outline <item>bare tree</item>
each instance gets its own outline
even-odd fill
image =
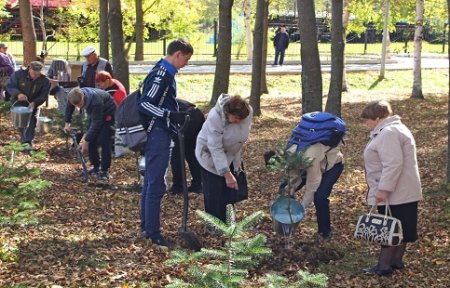
[[[142,4],[143,6],[143,1],[141,0],[135,0],[136,12],[136,23],[135,28],[136,42],[135,40],[136,45],[136,49],[134,59],[136,61],[140,61],[144,60],[144,30],[143,9]]]
[[[37,55],[36,50],[36,44],[37,44],[32,12],[32,8],[30,0],[21,0],[19,2],[20,18],[22,30],[23,42],[23,53],[24,57],[23,66],[27,66],[31,62],[35,60]]]
[[[383,8],[383,37],[382,42],[381,61],[379,79],[384,79],[385,75],[385,66],[386,60],[388,56],[388,52],[389,32],[388,28],[389,18],[389,0],[385,0]]]
[[[344,65],[344,58],[345,36],[343,33],[343,0],[332,0],[332,12],[331,35],[331,77],[326,107],[326,111],[339,116],[341,115],[341,105],[342,89]]]
[[[212,95],[209,104],[214,105],[221,93],[228,93],[230,72],[232,39],[231,35],[232,29],[232,12],[233,0],[220,0],[219,5],[219,22],[218,43],[216,65]]]
[[[251,92],[250,99],[250,105],[252,106],[255,117],[261,115],[261,111],[260,104],[262,76],[263,71],[262,67],[263,63],[263,43],[264,39],[263,35],[265,11],[266,4],[266,0],[257,0],[256,9],[255,25],[253,35],[253,39],[254,47],[253,51],[252,70]]]
[[[424,99],[422,90],[421,59],[422,44],[423,32],[423,24],[424,4],[424,0],[416,0],[416,24],[414,38],[414,76],[412,93],[411,98]]]
[[[127,92],[129,91],[129,65],[124,47],[123,30],[122,23],[121,0],[109,0],[109,13],[108,17],[111,37],[112,55],[112,60],[114,67],[114,74],[115,78],[119,80],[124,86]]]
[[[245,36],[246,41],[247,53],[247,60],[252,60],[252,55],[253,47],[252,43],[251,26],[251,11],[252,13],[251,7],[252,1],[250,0],[244,0],[243,3],[244,20],[245,32],[246,38]]]
[[[268,40],[268,32],[269,12],[269,8],[270,0],[266,0],[265,3],[264,7],[263,26],[262,35],[263,39],[262,44],[262,54],[261,75],[261,95],[269,93],[267,83],[266,71],[267,63]]]
[[[322,81],[320,61],[317,40],[316,22],[314,0],[297,0],[298,13],[299,17],[299,28],[301,44],[301,55],[302,71],[301,75],[302,93],[302,113],[305,113],[313,111],[322,111]]]
[[[100,54],[103,58],[108,59],[109,59],[109,35],[108,14],[108,0],[99,0],[99,26],[100,50]]]
[[[349,2],[352,0],[344,0],[343,15],[343,24],[342,22],[343,28],[343,32],[342,30],[344,42],[345,44],[346,42],[347,28],[349,24],[350,17]],[[346,78],[346,59],[345,54],[344,52],[343,74],[342,87],[342,91],[348,91],[348,88]]]
[[[448,144],[447,151],[447,180],[447,190],[450,190],[450,141],[447,140]],[[448,105],[448,121],[447,125],[448,129],[448,139],[450,139],[450,66],[449,64],[448,82],[449,84]],[[448,59],[449,63],[450,64],[450,29],[448,29],[447,34]],[[447,0],[447,10],[448,16],[447,23],[450,23],[450,0]]]

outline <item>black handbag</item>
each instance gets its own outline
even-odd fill
[[[243,163],[242,161],[241,168],[237,171],[233,172],[233,174],[236,179],[238,186],[239,189],[235,189],[227,188],[226,191],[227,203],[230,204],[234,204],[241,201],[248,199],[248,186],[246,172],[245,172]]]
[[[396,218],[391,216],[391,211],[388,204],[386,203],[385,215],[374,213],[377,206],[373,206],[369,212],[369,213],[359,216],[358,222],[356,228],[354,235],[355,238],[365,240],[370,242],[388,246],[396,246],[401,244],[403,238],[403,234],[402,227],[400,220]]]

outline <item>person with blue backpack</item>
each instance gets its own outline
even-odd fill
[[[290,171],[290,175],[294,175],[290,180],[290,191],[285,191],[288,186],[285,180],[280,186],[280,191],[286,192],[290,195],[305,186],[304,196],[302,201],[305,211],[313,202],[315,207],[318,226],[318,234],[325,240],[331,239],[332,235],[331,222],[330,218],[329,197],[333,187],[339,178],[344,168],[344,160],[342,152],[340,150],[340,145],[346,132],[346,126],[344,121],[340,118],[330,113],[324,112],[311,112],[303,115],[301,120],[294,130],[287,145],[286,150],[288,154],[304,151],[304,157],[308,157],[312,159],[312,164],[306,169],[306,175],[300,171]],[[266,163],[271,156],[272,152],[268,152],[265,156]]]

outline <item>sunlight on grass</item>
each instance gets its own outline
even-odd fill
[[[387,71],[385,79],[378,81],[379,74],[376,70],[369,72],[347,73],[347,81],[349,92],[344,92],[342,98],[342,102],[367,101],[394,96],[398,99],[403,99],[411,96],[407,93],[412,90],[413,76],[413,71]],[[195,75],[179,74],[177,77],[177,97],[196,103],[201,102],[206,103],[210,101],[213,85],[214,75]],[[301,97],[301,82],[300,75],[267,75],[267,84],[269,93],[261,96],[265,99],[294,98],[300,101]],[[423,93],[432,95],[448,92],[448,70],[437,70],[427,69],[422,71],[422,81]],[[251,75],[238,75],[234,74],[230,76],[230,84],[228,90],[230,94],[238,94],[244,97],[249,97],[251,88]],[[330,73],[323,73],[323,95],[328,95]],[[130,80],[130,84],[135,90],[139,81],[144,79],[145,75],[131,75]]]

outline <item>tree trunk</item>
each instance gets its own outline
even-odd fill
[[[37,55],[36,50],[36,43],[37,45],[35,29],[33,20],[31,4],[30,0],[21,0],[19,2],[20,18],[22,30],[23,44],[23,53],[24,57],[23,66],[25,67],[31,62],[35,60]]]
[[[100,44],[100,53],[99,55],[106,59],[109,59],[109,40],[108,13],[108,0],[100,0],[99,3],[99,24],[100,28],[99,32]]]
[[[448,139],[450,139],[450,29],[448,29],[447,34],[447,47],[448,51],[447,51],[449,62],[448,81],[449,85],[448,102],[448,121],[447,125],[448,129],[447,135],[448,133]],[[447,140],[448,144],[447,151],[447,190],[450,190],[450,141]],[[450,0],[447,0],[447,9],[448,13],[447,18],[447,23],[450,23]]]
[[[109,13],[108,17],[111,37],[112,55],[112,60],[114,67],[114,74],[115,78],[119,80],[124,86],[128,94],[129,91],[129,67],[128,62],[124,48],[123,30],[122,23],[122,16],[120,0],[109,0]]]
[[[338,116],[341,116],[341,107],[342,85],[343,80],[344,58],[344,50],[345,44],[343,36],[343,0],[332,0],[332,12],[331,35],[331,77],[326,107],[326,111]]]
[[[385,77],[385,64],[387,56],[387,50],[389,34],[388,28],[389,18],[389,0],[385,0],[383,11],[383,37],[382,44],[381,59],[380,72],[379,79],[384,79]]]
[[[140,0],[136,0],[135,2],[136,10],[136,20],[135,31],[136,39],[135,41],[136,45],[135,56],[134,60],[136,61],[140,61],[144,60],[144,29],[143,10],[142,6],[144,1]]]
[[[424,99],[422,88],[421,65],[422,37],[423,39],[423,24],[424,4],[424,0],[416,0],[416,24],[414,38],[414,76],[412,93],[411,98]]]
[[[322,111],[322,80],[320,62],[317,40],[314,0],[297,0],[298,13],[299,17],[299,28],[301,44],[301,55],[302,71],[301,75],[302,93],[302,113],[305,113],[313,111]]]
[[[247,60],[252,60],[252,55],[253,47],[252,43],[251,18],[251,12],[252,14],[251,7],[252,1],[250,0],[244,0],[243,4],[244,18],[245,34],[247,53]]]
[[[349,6],[348,8],[350,0],[344,0],[343,17],[343,35],[342,35],[345,45],[346,41],[347,29],[349,22],[350,15]],[[343,67],[343,72],[342,87],[342,91],[347,93],[348,89],[346,78],[346,59],[345,54],[344,52]]]
[[[261,74],[261,95],[263,94],[267,94],[269,93],[267,83],[266,71],[267,63],[267,52],[268,48],[267,46],[268,40],[267,42],[268,36],[268,28],[269,6],[269,1],[266,0],[264,11],[263,26],[262,35],[263,39],[262,44],[262,53]]]
[[[255,116],[261,115],[260,99],[261,95],[262,72],[263,54],[263,32],[265,11],[266,4],[266,0],[257,0],[256,7],[255,24],[253,34],[253,39],[254,47],[253,51],[252,70],[251,90],[250,101]]]
[[[213,92],[210,101],[210,105],[215,105],[216,102],[221,93],[228,93],[229,81],[230,74],[232,37],[231,35],[232,29],[232,12],[233,0],[220,0],[219,7],[219,20],[218,43],[216,65],[213,88]]]

